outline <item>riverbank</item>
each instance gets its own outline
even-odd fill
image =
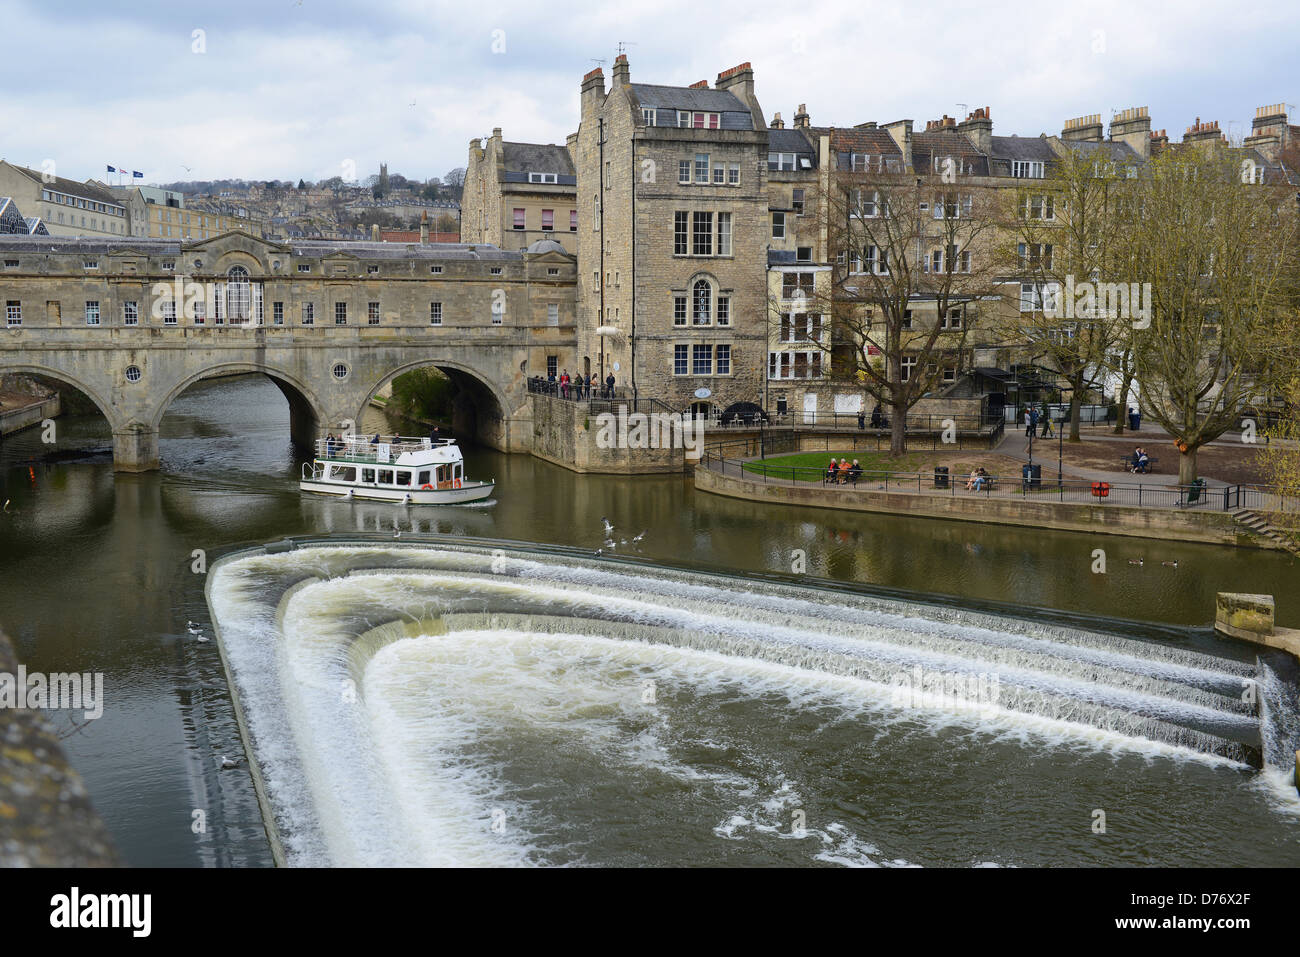
[[[61,414],[62,406],[58,393],[45,397],[6,392],[0,394],[0,436],[6,436],[40,424],[44,420],[54,418]]]
[[[1237,522],[1232,512],[1042,501],[1024,496],[1001,498],[977,493],[957,494],[952,489],[940,492],[880,489],[866,483],[861,488],[825,487],[819,483],[806,485],[780,484],[755,480],[739,469],[698,467],[693,475],[696,490],[756,502],[993,524],[1036,527],[1046,529],[1279,550],[1279,544]]]

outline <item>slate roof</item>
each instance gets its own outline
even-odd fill
[[[807,156],[813,160],[814,167],[816,164],[816,151],[802,130],[796,129],[770,128],[768,132],[769,151],[793,153]]]
[[[540,172],[571,176],[576,174],[568,149],[562,146],[512,142],[503,141],[502,145],[504,165],[507,171],[518,172]]]
[[[731,92],[713,89],[666,86],[646,84],[628,84],[626,88],[636,108],[648,108],[719,113],[720,128],[726,130],[753,130],[753,117],[747,106]],[[656,116],[656,126],[677,126],[675,114],[669,122],[659,122],[660,117]]]
[[[989,175],[988,157],[981,153],[967,135],[954,129],[943,129],[930,131],[914,132],[912,139],[912,152],[913,168],[917,170],[932,168],[932,156],[960,158],[963,164],[972,167],[969,175],[984,176]]]
[[[523,253],[506,251],[490,245],[474,244],[474,251],[470,252],[470,244],[458,243],[403,244],[366,241],[322,240],[298,240],[287,243],[293,256],[324,257],[338,253],[347,254],[363,260],[377,259],[399,260],[404,259],[486,261],[520,261]],[[179,255],[183,252],[181,241],[145,238],[81,237],[52,236],[39,238],[22,235],[0,235],[0,246],[4,251],[107,254],[117,251],[141,255]]]
[[[48,179],[42,173],[13,164],[11,168],[30,179],[39,186],[80,197],[120,207],[124,205],[121,200],[108,191],[92,185],[56,176]]]

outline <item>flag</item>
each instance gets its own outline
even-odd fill
[[[132,174],[133,178],[143,178],[144,174],[139,171],[133,171]]]
[[[114,173],[118,171],[113,167],[114,166],[109,165],[107,167],[107,172],[110,173]]]

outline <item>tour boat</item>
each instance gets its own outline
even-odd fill
[[[317,439],[314,461],[303,465],[300,490],[357,499],[386,501],[417,505],[463,504],[488,498],[495,489],[494,481],[471,481],[465,477],[461,451],[454,440],[396,437],[390,442],[376,442],[361,436],[350,435],[332,439]]]

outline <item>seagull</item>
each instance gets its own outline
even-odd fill
[[[617,547],[617,543],[611,539],[607,539],[604,543],[604,547],[612,550]]]
[[[634,543],[641,541],[646,533],[647,530],[643,530],[643,531],[632,538],[631,541]]]
[[[614,530],[614,526],[610,523],[606,517],[602,517],[601,521],[602,521],[606,535],[608,536]]]
[[[202,633],[201,628],[192,621],[187,621],[187,630],[190,635],[198,635]]]
[[[395,528],[393,536],[394,539],[400,539],[401,535],[401,531]]]
[[[603,554],[603,549],[598,548],[593,554],[597,557],[601,557]]]
[[[219,759],[219,765],[221,769],[226,770],[238,767],[241,762],[241,759],[231,759],[223,755]]]
[[[1137,560],[1130,560],[1127,562],[1131,565],[1136,565],[1141,566],[1144,562],[1142,558]]]
[[[191,172],[192,168],[181,164],[182,168],[188,173]]]

